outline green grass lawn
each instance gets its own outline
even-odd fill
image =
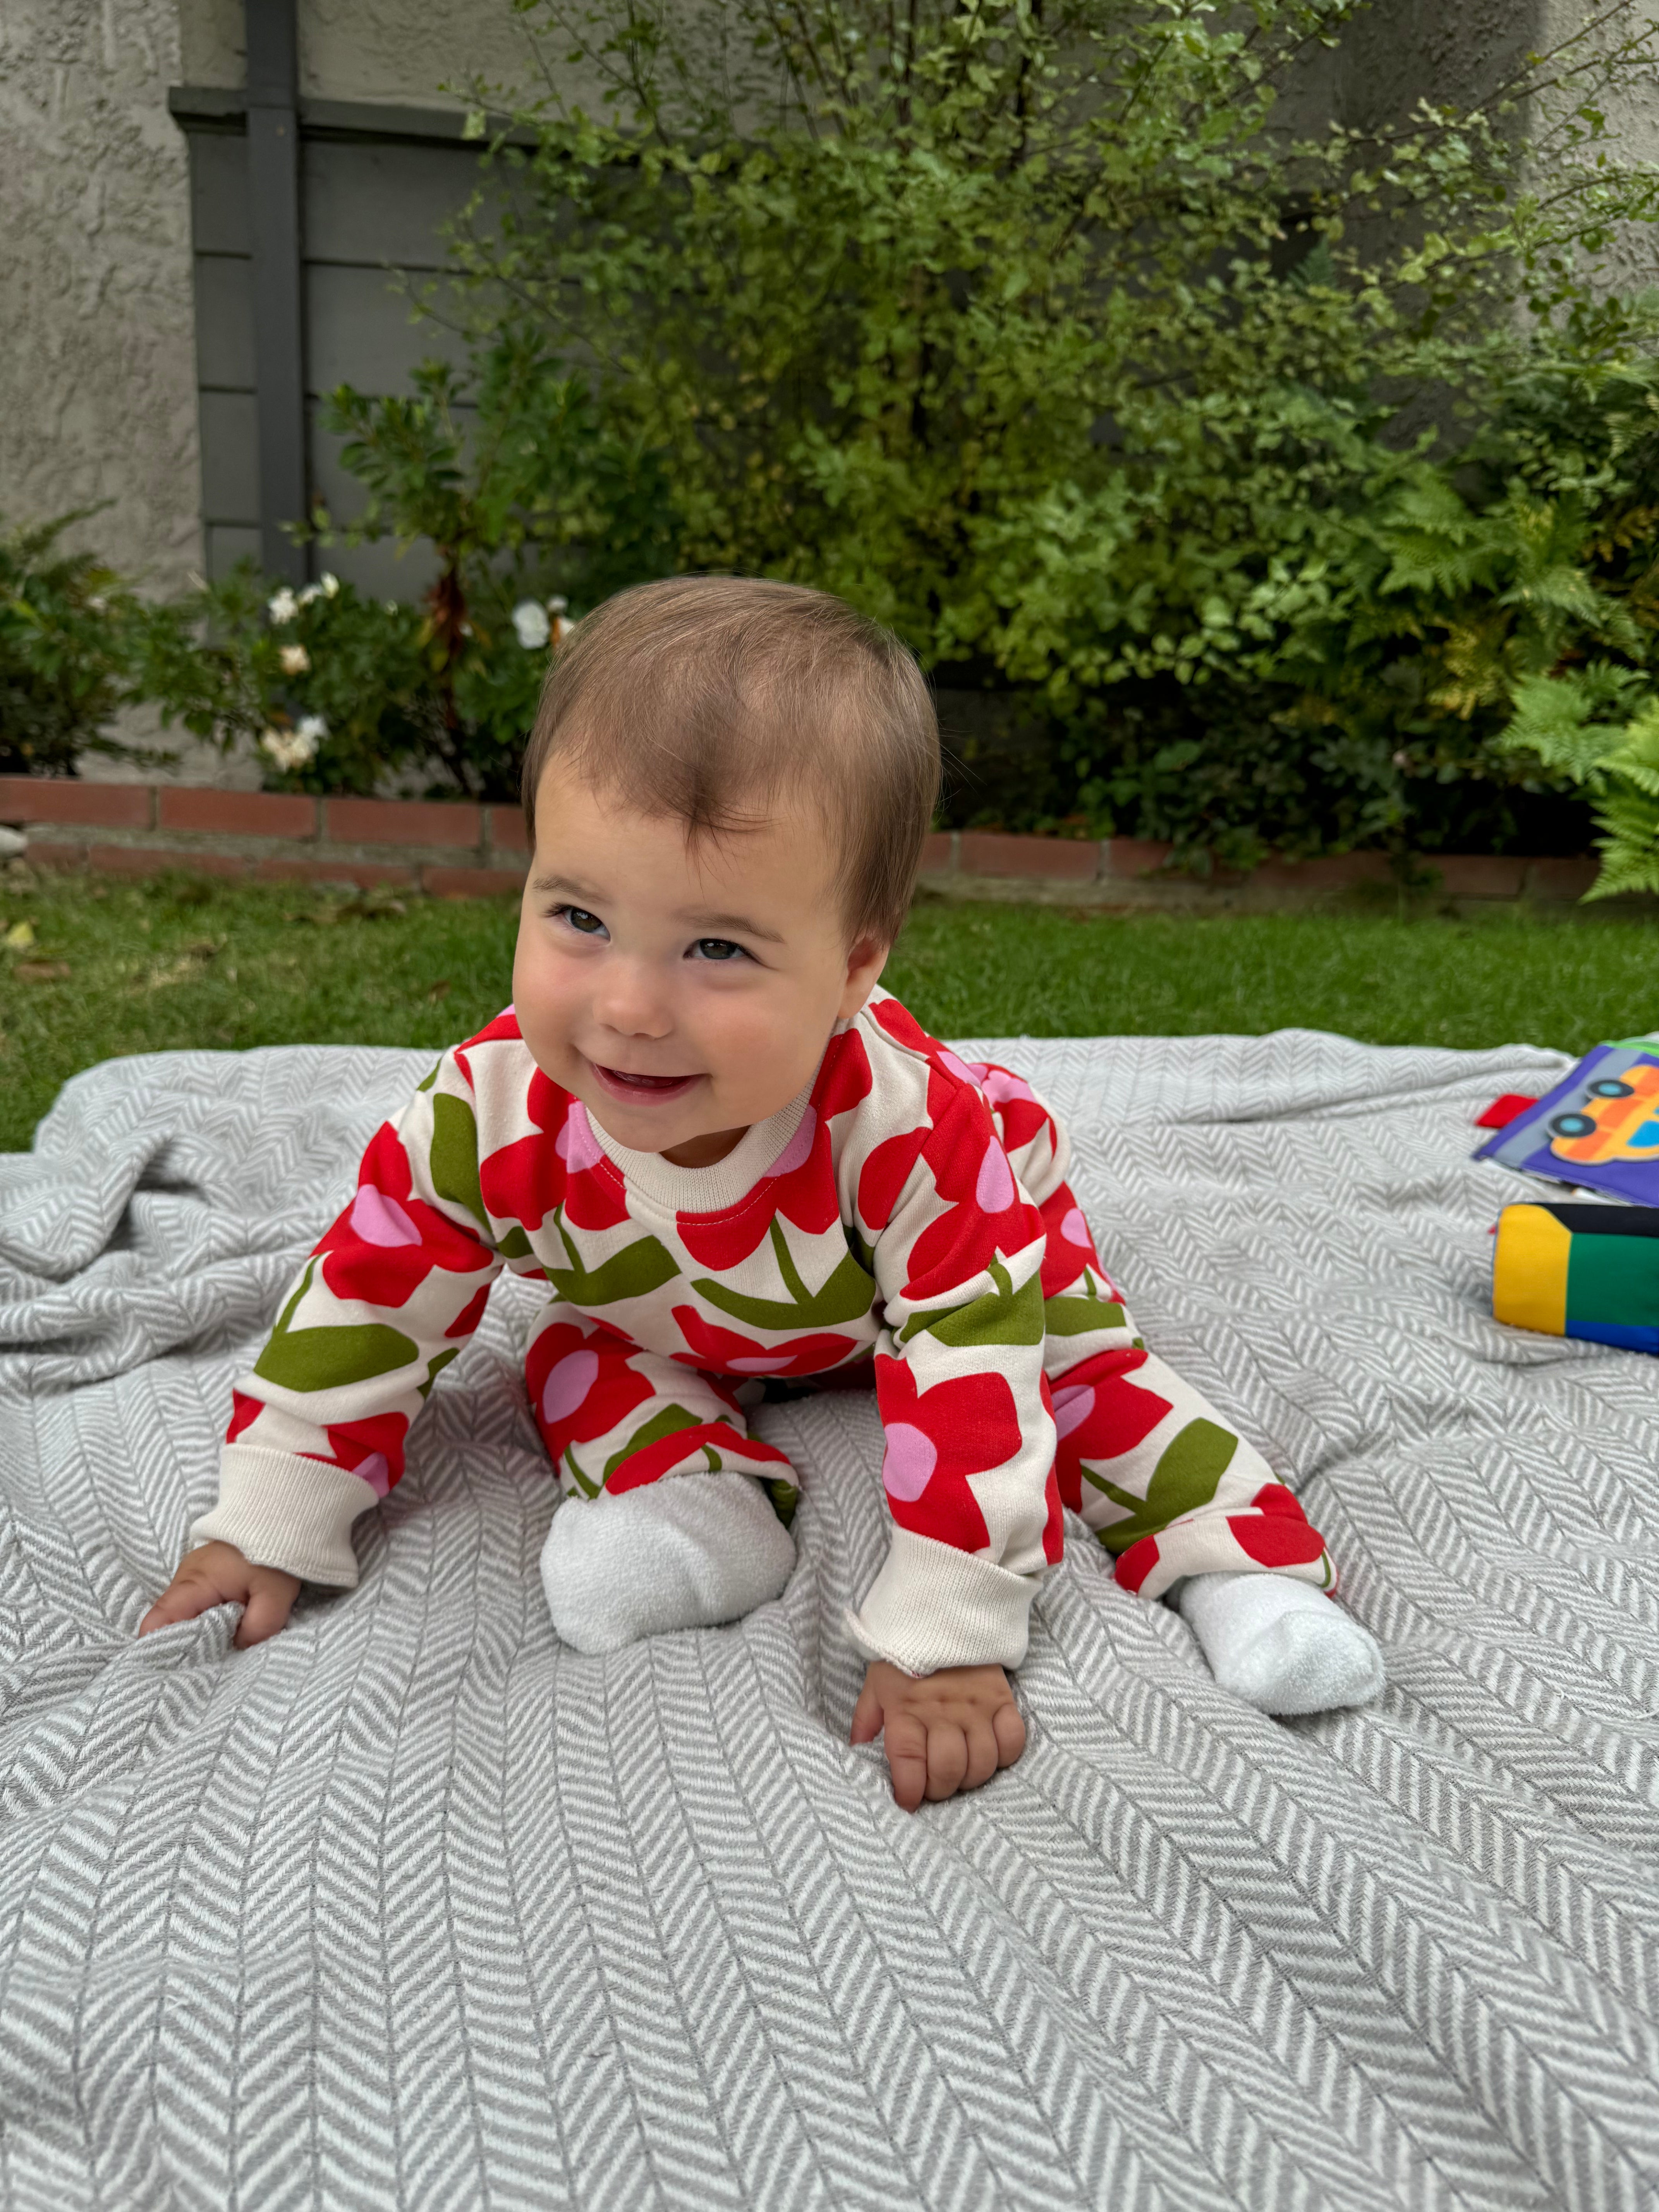
[[[1523,1040],[1572,1049],[1659,1025],[1659,923],[1613,913],[1530,916],[1507,909],[1475,921],[1377,915],[1096,916],[1062,909],[924,903],[915,913],[884,979],[940,1035],[1259,1032],[1291,1024],[1334,1030],[1370,1042],[1485,1046]],[[0,874],[0,936],[34,939],[0,951],[0,1150],[22,1148],[62,1082],[76,1071],[112,1055],[190,1046],[236,1049],[303,1041],[441,1047],[481,1026],[507,1000],[516,906],[509,902],[412,902],[406,911],[284,888],[233,888],[185,877],[142,882],[34,878],[16,867]]]

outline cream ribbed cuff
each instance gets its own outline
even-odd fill
[[[349,1532],[357,1516],[380,1502],[377,1492],[363,1478],[325,1462],[263,1447],[230,1443],[222,1449],[220,1498],[214,1510],[196,1522],[189,1534],[192,1546],[216,1540],[233,1544],[252,1564],[276,1568],[311,1582],[341,1588],[355,1588],[359,1574]]]
[[[884,1659],[918,1678],[947,1667],[994,1664],[1014,1668],[1024,1660],[1027,1650],[1030,1608],[1042,1578],[1018,1575],[985,1559],[896,1527],[887,1559],[858,1613],[843,1614],[843,1630],[853,1646],[868,1659]]]

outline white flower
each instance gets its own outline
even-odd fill
[[[324,572],[319,580],[319,589],[325,597],[331,599],[337,595],[340,586],[338,579],[331,572]]]
[[[550,639],[550,626],[547,610],[536,600],[527,599],[518,604],[513,611],[512,620],[520,646],[527,652],[546,647]]]
[[[312,757],[319,744],[328,737],[328,727],[325,719],[320,714],[313,714],[301,717],[297,726],[296,734],[301,739],[307,741],[311,749],[307,757]]]
[[[545,602],[550,616],[562,613],[567,611],[568,603],[566,596],[555,594]]]
[[[550,629],[551,640],[555,647],[561,646],[574,629],[575,623],[562,614],[554,616]]]
[[[292,590],[284,585],[268,601],[268,612],[270,622],[275,626],[281,626],[293,621],[296,617],[300,604]]]
[[[301,607],[311,605],[321,594],[321,586],[316,583],[312,583],[304,587],[297,596],[297,606]]]
[[[280,661],[284,673],[289,676],[301,676],[309,672],[311,665],[310,657],[307,649],[302,644],[292,643],[280,648]]]
[[[259,740],[260,749],[268,755],[280,769],[287,772],[307,764],[314,755],[315,746],[312,740],[302,738],[295,732],[272,727],[264,731]]]

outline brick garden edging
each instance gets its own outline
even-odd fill
[[[528,860],[522,818],[517,806],[464,802],[330,798],[64,779],[0,777],[0,823],[26,830],[28,860],[40,866],[121,874],[153,874],[177,867],[241,880],[391,886],[452,898],[519,892]],[[1249,874],[1199,879],[1158,874],[1170,847],[1123,837],[1095,842],[963,830],[929,836],[921,883],[943,896],[1198,911],[1289,908],[1393,886],[1387,856],[1370,851],[1301,861],[1272,860]],[[1439,896],[1455,902],[1576,902],[1595,878],[1594,859],[1444,855],[1432,860]]]

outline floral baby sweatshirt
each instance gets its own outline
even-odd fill
[[[237,1382],[216,1505],[191,1535],[235,1543],[251,1560],[326,1584],[356,1583],[350,1525],[399,1479],[409,1425],[481,1317],[490,1285],[503,1266],[550,1286],[526,1357],[534,1411],[572,1501],[709,1469],[754,1474],[786,1509],[793,1498],[785,1455],[747,1431],[736,1387],[757,1376],[802,1377],[872,1361],[884,1437],[884,1482],[894,1525],[889,1556],[848,1630],[860,1649],[919,1672],[1022,1658],[1032,1595],[1062,1545],[1054,1402],[1078,1455],[1091,1450],[1131,1488],[1091,1475],[1090,1520],[1122,1524],[1118,1578],[1153,1595],[1178,1574],[1210,1566],[1273,1566],[1328,1583],[1322,1546],[1262,1461],[1141,1346],[1065,1183],[1068,1139],[1024,1080],[995,1066],[966,1065],[878,989],[854,1020],[837,1027],[809,1088],[713,1167],[690,1169],[621,1147],[532,1060],[511,1011],[443,1057],[399,1118],[371,1140],[354,1198],[307,1262],[252,1371]],[[1164,1482],[1171,1504],[1216,1525],[1163,1552],[1144,1494]]]

